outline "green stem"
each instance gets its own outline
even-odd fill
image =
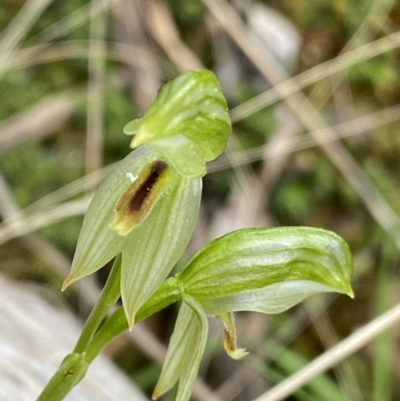
[[[82,353],[98,329],[110,308],[117,302],[120,296],[121,257],[121,253],[115,260],[108,278],[99,298],[85,323],[84,327],[75,347],[73,351],[75,353]]]
[[[89,366],[85,359],[85,354],[81,354],[71,353],[65,357],[57,371],[53,376],[37,399],[37,401],[59,401],[63,400],[73,387],[79,383],[85,375]]]
[[[84,326],[73,352],[65,358],[56,372],[37,399],[37,401],[61,401],[84,376],[89,366],[89,364],[86,359],[85,349],[91,340],[101,324],[110,308],[117,302],[120,296],[120,284],[121,256],[119,255],[116,259],[110,273],[106,283]]]
[[[74,351],[65,358],[56,372],[37,399],[37,401],[61,401],[84,376],[90,364],[112,340],[127,329],[128,325],[123,308],[124,307],[120,307],[109,317],[94,335],[109,308],[116,303],[119,297],[119,290],[120,268],[121,259],[117,257],[109,277],[100,297],[86,323]],[[143,320],[160,310],[173,303],[181,299],[181,292],[176,278],[170,278],[164,282],[156,292],[137,313],[136,322]]]
[[[128,328],[128,324],[124,312],[123,307],[119,307],[104,324],[96,334],[93,339],[86,348],[86,361],[90,364],[111,341]],[[135,319],[137,323],[143,320],[173,303],[181,299],[181,291],[175,278],[170,278],[165,281],[155,293],[138,312]]]

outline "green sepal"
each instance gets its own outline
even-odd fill
[[[152,210],[145,222],[135,228],[126,238],[122,251],[121,294],[123,304],[130,329],[133,327],[136,313],[154,293],[166,278],[183,253],[192,235],[197,218],[200,204],[202,184],[201,178],[190,179],[176,174],[173,183]]]
[[[183,135],[179,135],[169,138],[153,142],[148,145],[147,146],[163,155],[164,158],[168,160],[171,166],[182,175],[186,177],[203,177],[207,172],[206,166],[204,162],[203,153],[201,149],[194,142]]]
[[[205,313],[197,301],[190,297],[184,296],[182,303],[171,339],[163,366],[161,374],[153,393],[153,399],[157,398],[172,388],[178,380],[178,390],[175,401],[186,401],[190,398],[203,354],[206,342],[208,330],[208,322]]]
[[[127,124],[124,129],[125,134],[136,134],[132,140],[131,145],[132,149],[143,144],[177,136],[183,135],[193,142],[201,151],[204,163],[213,160],[220,155],[223,151],[231,131],[231,124],[227,104],[215,75],[211,71],[199,70],[185,73],[170,81],[161,87],[156,98],[144,116]]]
[[[99,270],[122,250],[126,237],[119,235],[110,229],[110,225],[114,219],[115,215],[115,207],[119,198],[131,184],[128,175],[138,175],[146,165],[152,161],[157,159],[157,154],[142,146],[141,148],[134,151],[117,164],[110,174],[97,189],[84,218],[70,272],[63,285],[63,290],[76,281]]]
[[[124,235],[120,235],[112,229],[114,220],[117,214],[116,207],[121,197],[132,185],[132,177],[139,181],[141,173],[150,174],[148,167],[164,157],[156,148],[143,146],[133,152],[116,166],[112,173],[98,188],[85,216],[71,270],[63,285],[63,290],[72,283],[98,270],[122,251],[121,286],[121,296],[129,327],[133,327],[136,313],[153,294],[166,278],[183,253],[192,235],[197,218],[200,204],[202,184],[201,178],[186,178],[171,170],[165,190],[159,191],[160,195],[152,199],[151,194],[144,201],[154,203],[151,207],[145,206],[148,211],[141,221]],[[160,181],[155,186],[164,184]]]
[[[207,314],[214,315],[243,310],[267,313],[276,313],[284,311],[312,294],[330,291],[354,295],[351,288],[352,260],[348,245],[341,237],[330,231],[307,227],[283,227],[281,228],[255,229],[239,230],[213,241],[200,251],[177,277],[184,292],[199,301]]]

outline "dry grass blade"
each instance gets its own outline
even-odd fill
[[[322,135],[314,133],[324,129],[332,132],[332,136],[336,134],[305,96],[299,92],[284,97],[284,100],[292,112],[310,132],[312,136],[337,168],[349,182],[360,197],[371,214],[376,220],[391,236],[400,250],[400,219],[396,214],[347,150],[338,142],[324,143]],[[287,79],[287,75],[268,50],[255,35],[247,31],[235,12],[229,4],[221,0],[203,0],[215,18],[259,70],[264,77],[274,85],[278,85]]]
[[[323,79],[343,71],[361,62],[396,49],[400,46],[400,31],[347,52],[333,59],[320,64],[293,78],[288,79],[265,92],[234,108],[231,112],[231,117],[233,122],[237,122],[278,101],[298,91]]]
[[[0,76],[4,73],[12,59],[19,42],[23,38],[40,15],[51,2],[53,0],[28,0],[24,5],[19,13],[5,30],[3,37],[0,42]]]
[[[33,232],[41,228],[65,219],[69,217],[84,214],[91,200],[92,194],[80,200],[68,202],[57,206],[43,213],[36,213],[30,217],[22,220],[18,214],[18,219],[14,216],[8,220],[11,220],[0,225],[0,244],[4,243],[10,240]]]
[[[322,142],[326,144],[355,135],[369,132],[376,128],[398,121],[400,118],[400,106],[398,105],[386,109],[359,117],[353,120],[335,125],[327,129],[322,129],[314,132],[313,135],[321,137],[319,143],[312,137],[305,137],[302,135],[293,136],[286,139],[284,143],[277,149],[273,149],[267,152],[263,147],[233,152],[229,156],[229,160],[224,156],[215,161],[210,163],[208,170],[210,172],[214,172],[222,170],[226,168],[238,166],[252,162],[269,158],[274,158],[282,154],[286,154],[316,146]]]
[[[70,268],[70,261],[59,249],[37,234],[28,234],[19,239],[20,241],[25,248],[33,252],[46,265],[57,275],[61,278],[65,277],[67,275]],[[7,183],[2,175],[0,173],[0,214],[3,216],[4,220],[21,221],[21,216],[17,206],[12,198],[12,195]],[[98,288],[89,284],[86,285],[85,292],[84,307],[89,311],[98,297]]]
[[[333,370],[337,381],[345,397],[346,398],[353,401],[362,401],[364,400],[362,391],[358,385],[356,376],[352,364],[347,360],[343,360],[341,364],[333,367]],[[330,318],[328,314],[324,312],[318,316],[314,316],[312,313],[312,308],[306,310],[310,313],[315,328],[318,333],[319,338],[325,349],[331,348],[339,342],[339,338]]]
[[[49,45],[45,47],[39,45],[23,48],[17,52],[13,62],[10,65],[9,69],[17,69],[26,68],[44,63],[49,63],[66,59],[85,58],[89,58],[89,49],[92,45],[96,47],[96,41],[65,41]],[[133,45],[115,42],[106,42],[107,48],[104,56],[109,59],[135,66],[143,69],[150,68],[151,73],[155,75],[159,74],[159,70],[154,67],[149,67],[148,63],[143,62],[143,58],[150,58],[156,63],[162,63],[162,60],[156,58],[148,52]],[[164,67],[170,70],[170,65],[164,62]],[[97,57],[97,53],[90,55],[90,57]]]
[[[372,4],[368,4],[370,10],[360,26],[344,47],[341,53],[347,54],[354,48],[363,45],[366,47],[377,44],[374,42],[370,42],[375,32],[371,27],[373,24],[379,25],[386,20],[393,4],[393,0],[373,0]],[[332,95],[337,106],[336,109],[340,109],[340,105],[343,100],[343,104],[350,104],[351,102],[350,98],[352,97],[349,85],[345,84],[346,88],[346,96],[348,100],[344,99],[341,100],[340,90],[336,90],[346,81],[345,75],[339,74],[330,76],[330,85],[321,86],[321,85],[314,88],[310,95],[310,100],[321,109]],[[388,36],[389,40],[394,39],[389,32]],[[369,53],[370,49],[366,48],[365,53]],[[394,37],[395,40],[393,44],[398,43]],[[386,54],[389,50],[380,54]],[[383,43],[383,48],[385,47]]]
[[[91,8],[90,5],[85,5],[75,11],[29,40],[28,43],[33,44],[29,51],[25,56],[34,57],[35,53],[45,49],[51,41],[55,40],[67,34],[87,21],[118,3],[120,0],[103,0],[101,3]],[[3,53],[0,63],[0,77],[11,65],[16,66],[14,62],[15,53],[18,42],[25,34],[51,0],[31,0],[25,4],[19,18],[14,18],[8,34],[7,32],[0,43],[0,52]],[[1,43],[4,43],[3,50],[1,46]]]
[[[61,205],[61,203],[84,192],[84,190],[93,189],[107,176],[115,165],[113,164],[102,168],[90,174],[74,181],[55,191],[54,191],[33,203],[17,213],[21,215],[15,218],[29,218],[33,216],[37,213],[45,213],[54,205]]]
[[[317,375],[326,371],[350,355],[351,355],[363,347],[384,331],[394,326],[400,322],[400,304],[398,304],[382,315],[376,318],[323,354],[311,362],[300,371],[291,376],[266,393],[253,401],[276,401],[283,400],[308,382]]]
[[[156,0],[152,0],[147,2],[149,4],[146,17],[151,33],[155,39],[163,49],[171,60],[179,68],[181,72],[192,69],[199,69],[204,68],[201,61],[198,58],[180,39],[179,34],[168,8],[161,2]]]
[[[60,128],[64,126],[83,99],[83,93],[77,91],[51,95],[42,99],[28,109],[21,112],[0,122],[0,154],[4,153],[10,149],[19,145],[25,142],[42,139],[57,132]]]
[[[89,61],[88,70],[89,74],[88,91],[87,130],[86,131],[86,150],[85,154],[86,166],[86,174],[90,174],[100,168],[102,164],[103,138],[103,114],[104,92],[105,66],[105,61],[106,45],[103,40],[106,32],[107,24],[107,13],[104,12],[91,19],[90,30],[90,35],[91,43],[88,56]],[[92,10],[104,3],[104,0],[92,0],[91,5]]]
[[[30,39],[28,43],[40,46],[45,46],[52,41],[56,40],[77,28],[86,22],[90,19],[95,17],[99,14],[118,4],[122,0],[104,0],[91,7],[91,4],[86,4],[77,9],[73,12],[62,19],[56,22],[39,34]]]
[[[130,1],[124,0],[112,9],[113,14],[117,21],[116,34],[119,38],[121,42],[129,44],[133,43],[139,48],[145,50],[142,54],[142,62],[145,68],[138,68],[134,65],[125,66],[123,72],[126,78],[126,83],[130,91],[131,96],[135,103],[137,112],[141,114],[145,112],[153,100],[161,83],[160,76],[163,76],[163,71],[155,64],[157,60],[153,55],[154,50],[146,27],[145,16],[150,3],[146,2]],[[157,74],[152,73],[156,68]],[[148,53],[151,57],[145,57]]]

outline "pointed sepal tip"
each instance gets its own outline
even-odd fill
[[[68,277],[63,281],[61,289],[62,292],[66,290],[72,283],[76,281],[76,280],[70,277],[70,276],[66,276]]]

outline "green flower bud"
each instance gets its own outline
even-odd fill
[[[331,291],[353,295],[350,284],[352,269],[352,261],[349,247],[342,238],[332,232],[326,230],[306,227],[286,227],[280,228],[239,230],[213,241],[200,251],[177,277],[185,294],[189,295],[198,301],[208,315],[220,315],[228,312],[243,311],[256,311],[266,313],[277,313],[286,310],[312,294]]]
[[[123,131],[129,135],[136,134],[131,143],[132,147],[147,144],[133,152],[121,162],[99,188],[92,201],[84,220],[70,274],[63,283],[63,289],[67,288],[71,283],[96,271],[122,251],[121,284],[121,295],[129,326],[133,326],[136,313],[162,283],[182,254],[192,234],[198,214],[202,183],[200,178],[206,174],[205,163],[219,156],[224,149],[231,130],[231,125],[227,105],[215,75],[211,71],[189,71],[163,86],[145,116],[127,124]]]

